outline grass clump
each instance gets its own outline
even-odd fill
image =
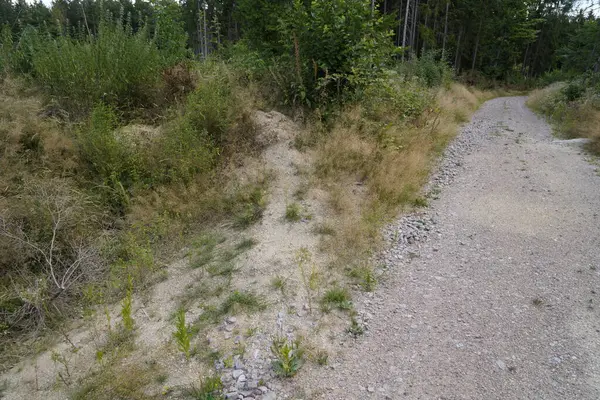
[[[239,313],[241,311],[248,312],[261,311],[265,309],[266,305],[262,299],[255,294],[248,292],[235,291],[229,295],[221,305],[220,312],[222,315]]]
[[[279,275],[275,275],[271,280],[271,286],[275,289],[280,291],[282,295],[286,293],[285,292],[287,286],[287,282],[285,278]]]
[[[285,219],[289,222],[297,222],[301,220],[302,218],[302,209],[299,203],[293,202],[294,203],[289,203],[286,207],[285,215]]]
[[[278,376],[287,378],[295,376],[304,363],[304,351],[299,340],[290,340],[283,337],[273,339],[271,347],[271,352],[275,359],[272,364],[275,372]]]
[[[98,370],[93,372],[82,380],[81,386],[72,393],[70,398],[74,400],[86,400],[90,399],[99,400],[128,399],[136,400],[149,399],[147,389],[152,386],[159,376],[165,375],[157,363],[139,363],[123,362],[119,359],[112,362],[108,363]]]
[[[343,288],[336,287],[326,291],[321,300],[321,305],[323,310],[328,311],[334,308],[341,310],[348,310],[352,308],[351,296],[347,289]]]
[[[358,337],[364,334],[364,327],[356,320],[355,316],[351,316],[351,321],[350,325],[347,330],[348,333],[355,337]]]
[[[315,226],[313,230],[314,233],[320,235],[330,236],[334,236],[336,234],[336,230],[334,226],[330,224],[326,223],[320,223]]]
[[[243,229],[252,225],[261,219],[266,206],[265,192],[264,187],[251,185],[242,190],[237,194],[234,209],[234,223],[236,227]]]
[[[218,376],[214,376],[212,377],[206,377],[201,380],[200,386],[194,386],[190,389],[189,394],[193,399],[198,400],[217,400],[222,398],[221,393],[224,387],[220,377]]]
[[[372,292],[375,288],[377,284],[377,280],[374,273],[372,268],[366,264],[362,266],[357,266],[351,269],[348,274],[350,277],[355,279],[364,291],[368,292]]]
[[[252,238],[246,238],[241,241],[235,246],[235,250],[239,252],[243,252],[248,250],[252,248],[258,244],[258,243],[259,242]]]

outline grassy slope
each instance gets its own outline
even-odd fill
[[[346,110],[330,134],[320,140],[315,149],[315,173],[318,183],[328,190],[333,217],[329,225],[337,226],[337,235],[325,237],[325,246],[337,256],[339,265],[354,276],[357,270],[367,269],[368,256],[376,248],[379,238],[379,229],[384,222],[396,216],[399,210],[407,210],[427,202],[421,198],[421,188],[427,181],[431,168],[448,143],[457,133],[461,123],[466,122],[482,102],[499,94],[488,91],[482,91],[455,83],[448,87],[432,91],[429,106],[421,114],[410,120],[394,118],[397,112],[392,105],[383,105],[377,115],[387,115],[388,121],[378,116],[374,119],[360,106]]]
[[[324,249],[334,255],[340,272],[349,273],[349,280],[358,280],[366,290],[372,290],[374,282],[368,257],[378,244],[380,226],[400,210],[424,204],[419,193],[436,158],[455,135],[461,123],[466,121],[482,102],[495,94],[452,84],[444,89],[427,89],[420,100],[428,102],[419,111],[407,117],[398,116],[398,104],[383,102],[351,106],[345,109],[329,129],[314,125],[309,138],[299,138],[299,144],[306,140],[311,144],[307,148],[314,160],[313,184],[326,189],[332,218],[323,226],[332,227],[330,234],[324,235]],[[259,173],[237,178],[235,165],[243,165],[243,157],[258,154],[252,143],[251,124],[243,115],[229,127],[230,135],[225,138],[225,161],[212,175],[200,175],[185,185],[175,183],[135,188],[127,214],[116,222],[111,222],[112,236],[126,246],[108,247],[118,266],[141,271],[144,284],[151,285],[158,274],[153,266],[167,263],[172,254],[184,246],[199,228],[193,221],[222,221],[226,215],[234,215],[234,223],[248,224],[260,217],[256,209],[263,201],[260,197],[266,183]],[[12,192],[3,194],[2,207],[12,208],[22,187],[14,181],[27,181],[52,177],[71,190],[82,190],[81,181],[75,178],[85,165],[80,158],[73,126],[40,114],[42,103],[35,94],[23,92],[19,83],[7,79],[0,103],[0,130],[3,140],[4,164],[0,178]],[[115,301],[123,292],[107,293],[101,286],[91,286],[84,300],[93,306],[97,301]],[[11,337],[6,337],[3,363],[10,364],[17,359],[6,356],[15,349]],[[100,388],[109,385],[113,370],[109,369],[94,381]],[[246,98],[243,108],[246,112],[252,108],[253,101]],[[123,256],[129,257],[127,264],[120,264]],[[111,277],[126,282],[123,275]],[[125,390],[137,391],[142,384]],[[248,176],[259,177],[248,184]]]
[[[530,95],[527,103],[533,110],[550,118],[558,134],[566,138],[588,138],[593,141],[588,147],[588,151],[600,156],[600,109],[592,93],[589,93],[578,100],[569,102],[563,97],[563,89],[567,86],[563,83],[556,83],[543,89],[533,91]]]

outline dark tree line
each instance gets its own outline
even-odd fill
[[[404,49],[400,58],[416,57],[434,49],[460,73],[477,71],[495,79],[505,79],[516,76],[536,77],[555,69],[565,68],[580,72],[597,69],[600,50],[600,35],[599,20],[592,10],[600,6],[574,0],[371,0],[371,14],[376,18],[384,18],[395,45]],[[226,44],[244,39],[254,48],[267,53],[283,51],[282,25],[295,6],[293,0],[182,0],[178,5],[188,37],[188,46],[197,54],[206,54]],[[152,2],[124,0],[55,0],[49,8],[39,2],[29,4],[23,0],[0,0],[0,25],[8,24],[16,38],[26,26],[34,26],[54,34],[83,32],[95,34],[104,13],[119,17],[135,30],[147,22],[152,26],[154,10],[160,4],[170,0],[156,0]],[[335,8],[358,0],[304,0],[295,2],[309,10],[321,3],[332,3]]]

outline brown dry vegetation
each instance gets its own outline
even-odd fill
[[[250,224],[258,220],[264,202],[263,197],[268,180],[266,171],[257,170],[250,174],[239,175],[240,166],[260,152],[260,147],[254,141],[255,129],[250,114],[258,99],[250,85],[238,86],[232,72],[218,65],[205,65],[199,73],[198,90],[235,90],[235,95],[227,92],[204,101],[205,96],[192,97],[190,101],[176,103],[168,122],[160,126],[134,124],[119,127],[115,134],[126,143],[133,143],[135,153],[154,152],[149,165],[158,164],[159,157],[178,157],[156,147],[178,121],[200,114],[223,124],[218,127],[220,153],[214,166],[186,181],[158,182],[131,185],[123,190],[126,201],[121,212],[114,212],[106,198],[115,190],[90,173],[90,164],[82,151],[81,132],[89,128],[87,124],[70,121],[64,111],[57,107],[45,105],[41,95],[17,79],[7,78],[0,85],[0,266],[3,273],[0,283],[1,333],[0,369],[7,368],[24,355],[36,350],[29,344],[45,332],[51,332],[82,310],[121,299],[131,276],[136,289],[146,288],[161,278],[160,270],[183,248],[196,233],[218,222]],[[64,286],[60,278],[69,277],[70,265],[75,265],[77,271]],[[226,83],[213,85],[215,73]],[[43,259],[52,253],[53,266]],[[53,224],[57,215],[61,215],[59,224]],[[57,276],[58,284],[51,277],[53,270]]]
[[[558,135],[567,138],[588,138],[593,141],[586,147],[590,152],[594,154],[600,155],[600,107],[597,96],[590,92],[578,99],[573,101],[568,101],[564,96],[563,91],[568,85],[564,83],[556,83],[543,89],[533,91],[529,96],[527,103],[529,107],[536,111],[549,117],[555,128]]]
[[[422,113],[411,119],[398,117],[398,109],[379,102],[377,114],[387,116],[374,120],[369,118],[370,113],[362,105],[346,109],[330,134],[319,137],[315,150],[315,174],[318,184],[327,189],[333,215],[329,225],[337,227],[335,235],[324,236],[324,247],[336,255],[340,267],[350,270],[365,263],[368,256],[377,246],[379,238],[379,229],[385,221],[403,211],[415,206],[419,199],[421,188],[425,184],[432,166],[447,144],[455,135],[461,123],[467,121],[482,102],[499,94],[489,91],[482,91],[453,83],[448,87],[428,94],[428,104]]]

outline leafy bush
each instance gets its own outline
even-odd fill
[[[391,62],[395,49],[391,40],[390,20],[377,12],[371,13],[370,2],[363,0],[333,0],[304,2],[297,0],[283,18],[280,28],[281,39],[285,49],[280,61],[285,67],[285,72],[279,74],[278,80],[287,101],[293,104],[314,107],[335,102],[342,102],[351,98],[355,91],[366,85],[374,78]]]
[[[413,77],[417,77],[426,87],[436,87],[449,85],[452,79],[453,73],[452,69],[445,60],[438,59],[439,55],[439,51],[428,51],[418,58],[414,58],[406,62],[400,63],[397,68],[401,76],[405,76],[403,78],[409,80]]]
[[[101,178],[104,184],[114,187],[118,185],[125,188],[132,186],[139,178],[139,165],[141,161],[138,154],[133,150],[131,145],[127,142],[125,137],[120,137],[117,132],[119,124],[117,115],[114,109],[100,102],[93,110],[88,123],[79,133],[78,138],[83,157],[90,165],[90,169]]]
[[[272,343],[271,347],[271,351],[275,359],[273,362],[273,367],[276,374],[282,377],[291,377],[295,376],[304,363],[304,351],[302,348],[299,340],[295,340],[291,341],[285,338],[275,338]]]
[[[186,119],[191,127],[197,131],[206,131],[213,142],[219,146],[224,143],[227,130],[233,122],[235,117],[235,111],[239,109],[237,105],[227,73],[221,65],[207,65],[202,68],[200,80],[197,88],[188,98],[186,109]]]
[[[405,119],[411,119],[418,116],[430,105],[434,103],[433,94],[422,85],[415,79],[405,80],[398,76],[395,71],[387,71],[385,75],[379,79],[372,81],[364,90],[362,103],[367,117],[374,121],[392,121],[398,118]]]
[[[74,111],[84,111],[100,100],[118,107],[130,108],[152,104],[154,89],[157,85],[160,71],[165,64],[157,46],[149,39],[145,28],[133,33],[129,27],[104,21],[100,25],[98,35],[80,40],[65,36],[60,36],[56,39],[46,38],[33,54],[33,73],[36,81],[50,93],[58,98],[62,104]]]
[[[585,91],[585,87],[580,82],[576,81],[571,81],[562,89],[562,93],[565,97],[567,101],[571,102],[580,99],[584,95]]]

